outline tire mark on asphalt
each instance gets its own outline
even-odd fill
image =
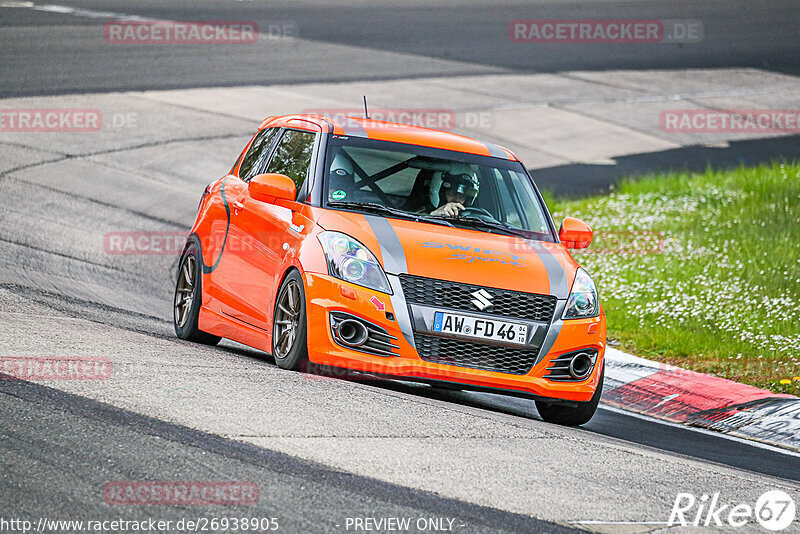
[[[215,135],[181,138],[147,142],[136,145],[113,148],[91,152],[67,153],[61,153],[54,151],[42,150],[32,146],[20,143],[0,142],[0,144],[4,144],[41,152],[47,152],[53,154],[61,154],[62,157],[47,161],[39,162],[0,172],[0,179],[14,172],[43,165],[50,163],[63,161],[69,159],[84,159],[93,156],[102,155],[132,151],[144,148],[156,147],[185,142],[189,143],[193,142],[228,139],[247,136],[251,133],[249,130],[241,133],[234,133]]]
[[[0,141],[0,145],[3,145],[27,149],[32,151],[58,155],[65,156],[66,154],[55,150],[39,147],[35,147],[22,143],[9,141],[7,140]]]
[[[135,332],[173,341],[180,342],[178,338],[173,335],[166,335],[157,331],[143,330],[130,325],[109,321],[107,314],[114,313],[148,321],[154,321],[160,324],[171,324],[171,320],[93,301],[66,295],[27,285],[11,283],[0,283],[0,289],[5,290],[17,296],[43,306],[47,308],[64,314],[71,318],[91,321],[116,327]],[[97,311],[105,319],[99,320],[90,313],[87,313],[90,309]]]
[[[186,142],[193,142],[215,140],[228,139],[246,136],[250,136],[252,132],[248,130],[241,133],[233,133],[214,135],[190,137],[147,142],[132,146],[112,148],[93,152],[74,154],[73,157],[85,157],[125,152],[145,148],[164,146],[177,143]]]
[[[215,111],[200,107],[168,101],[164,101],[137,94],[128,93],[124,96],[139,99],[150,104],[154,103],[165,104],[169,106],[188,110],[193,112],[214,115],[222,118],[233,119],[250,122],[251,120],[241,116],[220,111]],[[258,122],[252,122],[256,128],[260,122],[260,119]],[[244,135],[252,136],[250,132]],[[187,88],[187,90],[191,90],[191,88]]]
[[[8,239],[0,236],[0,242],[6,243],[38,251],[43,253],[52,254],[64,258],[115,271],[124,273],[135,274],[118,267],[104,264],[90,260],[80,258],[63,253],[46,249],[33,245]]]
[[[189,229],[186,224],[176,221],[149,214],[136,210],[83,195],[28,180],[24,178],[14,177],[15,180],[46,190],[64,195],[68,197],[87,201],[101,206],[123,211],[133,215],[185,230],[188,237]]]
[[[0,172],[0,180],[7,178],[11,174],[19,171],[37,167],[43,165],[51,163],[55,163],[67,160],[70,157],[65,156],[56,158],[39,162],[28,164],[20,166]]]

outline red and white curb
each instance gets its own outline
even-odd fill
[[[753,440],[800,452],[800,397],[775,393],[752,386],[640,358],[609,347],[605,354],[605,380],[602,401],[606,405],[677,423],[719,431],[737,437]]]

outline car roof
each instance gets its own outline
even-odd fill
[[[330,133],[336,135],[359,137],[422,146],[486,156],[496,157],[507,160],[520,161],[512,151],[498,145],[449,132],[399,123],[354,117],[331,117],[313,114],[295,114],[281,116],[267,117],[261,124],[259,129],[282,126],[317,132]]]

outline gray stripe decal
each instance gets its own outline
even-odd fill
[[[403,292],[399,277],[396,275],[386,274],[393,291],[391,298],[390,298],[397,322],[406,341],[415,349],[416,349],[410,315],[409,308]]]
[[[567,278],[566,270],[549,250],[538,241],[526,240],[525,242],[535,251],[545,266],[550,283],[550,293],[559,299],[556,306],[553,319],[536,360],[537,365],[543,359],[552,348],[558,336],[563,325],[562,317],[566,304],[570,289]]]
[[[563,322],[561,318],[566,304],[566,300],[559,300],[556,306],[553,322],[548,330],[544,341],[539,351],[536,361],[534,365],[539,363],[547,354],[553,346],[558,336],[563,325]]]
[[[210,274],[217,268],[220,262],[226,246],[229,233],[231,218],[230,208],[226,196],[225,185],[227,181],[232,175],[228,175],[222,182],[220,189],[220,193],[226,213],[227,220],[224,240],[220,250],[219,255],[215,263],[211,266],[206,265],[204,259],[201,260],[201,269],[203,274]],[[202,252],[202,244],[201,246],[201,254]]]
[[[368,138],[367,132],[363,126],[356,121],[346,116],[339,124],[342,128],[347,136],[351,136],[358,137]]]
[[[407,264],[402,244],[396,232],[387,219],[378,216],[363,215],[379,242],[385,270],[392,289],[391,300],[398,324],[407,342],[415,348],[414,338],[409,309],[401,285],[398,274],[407,273]]]
[[[379,242],[384,264],[384,268],[387,273],[398,274],[407,273],[407,266],[404,251],[398,235],[387,219],[382,217],[371,215],[364,215],[364,216]]]
[[[502,149],[498,146],[494,144],[478,140],[476,140],[486,146],[489,151],[490,155],[491,156],[505,159],[509,160],[509,155]]]
[[[566,271],[561,264],[549,250],[538,241],[526,240],[526,242],[537,254],[544,264],[547,271],[550,282],[550,293],[560,299],[568,299],[570,288],[568,283]]]

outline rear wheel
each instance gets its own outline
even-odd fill
[[[199,330],[197,325],[198,321],[199,311],[202,301],[201,254],[197,243],[191,243],[184,253],[179,263],[178,274],[174,298],[173,319],[175,332],[178,337],[185,340],[211,345],[216,345],[222,338]]]
[[[272,345],[273,343],[273,356],[277,365],[283,369],[298,370],[308,361],[306,308],[303,279],[297,271],[291,271],[284,280],[279,290],[274,313]]]
[[[577,426],[587,423],[594,415],[598,406],[602,391],[604,379],[604,368],[601,373],[597,388],[591,400],[586,402],[581,402],[575,407],[555,405],[544,401],[536,401],[537,410],[544,421],[551,423],[569,426]]]

